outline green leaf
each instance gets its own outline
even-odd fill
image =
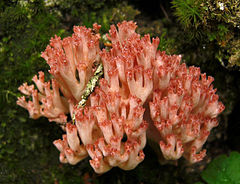
[[[202,174],[202,178],[209,184],[240,184],[240,153],[236,152],[232,152],[228,158],[226,155],[222,155],[213,160],[209,165],[203,172]]]

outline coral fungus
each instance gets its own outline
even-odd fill
[[[62,40],[56,36],[50,40],[50,44],[41,55],[46,60],[50,67],[49,73],[54,77],[50,82],[45,82],[43,72],[39,72],[39,77],[34,76],[33,80],[38,90],[33,85],[29,86],[25,83],[18,89],[27,96],[32,96],[32,100],[26,101],[25,97],[18,98],[17,104],[29,110],[30,117],[35,119],[44,116],[51,121],[59,122],[65,132],[61,139],[54,141],[54,144],[60,152],[60,162],[65,163],[76,164],[87,156],[91,156],[90,163],[96,173],[103,173],[117,166],[125,170],[134,169],[144,158],[143,149],[148,138],[158,142],[163,157],[168,160],[176,160],[183,156],[192,163],[202,160],[207,150],[201,150],[212,128],[218,125],[216,116],[224,110],[224,105],[218,101],[218,96],[212,85],[213,77],[206,77],[206,74],[201,74],[200,69],[196,67],[187,67],[181,60],[181,56],[174,55],[170,56],[158,50],[159,37],[151,40],[149,34],[142,37],[135,32],[136,24],[131,21],[124,21],[116,26],[112,25],[107,38],[111,43],[108,47],[101,50],[99,46],[100,35],[98,31],[101,27],[95,23],[92,29],[84,27],[75,26],[73,35]],[[99,80],[99,85],[90,96],[85,107],[77,105],[82,99],[89,81],[93,76],[99,63],[103,65],[104,77]],[[74,121],[66,122],[68,112]]]

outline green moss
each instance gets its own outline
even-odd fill
[[[101,25],[101,33],[107,33],[109,29],[111,24],[118,24],[116,23],[121,22],[124,20],[134,20],[135,18],[140,12],[129,5],[125,2],[120,2],[122,3],[118,3],[113,7],[115,8],[109,8],[108,6],[104,6],[101,10],[96,11],[89,14],[89,12],[84,12],[81,16],[79,20],[81,25],[86,25],[87,27],[91,27],[93,23],[97,22],[97,23]]]
[[[240,11],[239,2],[236,0],[229,0],[222,2],[216,0],[212,1],[205,1],[201,0],[195,1],[187,0],[189,1],[177,0],[173,0],[173,8],[175,9],[175,13],[174,13],[184,29],[187,36],[185,37],[190,41],[195,41],[204,43],[204,45],[215,45],[215,56],[220,62],[224,66],[229,68],[235,65],[240,67],[239,62],[240,59],[238,51],[239,50],[238,45],[232,44],[237,42],[239,35],[238,33],[240,28]]]
[[[41,150],[46,150],[50,148],[49,152],[53,154],[55,150],[52,146],[51,136],[57,135],[50,135],[51,128],[55,129],[55,132],[61,133],[58,128],[51,125],[43,119],[36,121],[29,120],[27,112],[16,105],[16,98],[21,95],[17,90],[18,86],[25,81],[31,81],[32,76],[39,70],[47,70],[48,66],[40,57],[40,53],[44,50],[49,41],[50,37],[55,34],[62,35],[66,33],[61,26],[57,15],[49,13],[47,9],[43,5],[43,1],[34,1],[34,3],[30,2],[26,4],[16,3],[5,4],[1,7],[3,11],[0,14],[1,39],[0,44],[0,65],[1,69],[0,74],[3,77],[0,77],[0,112],[1,116],[0,140],[1,138],[0,148],[1,176],[0,183],[38,183],[37,180],[41,180],[40,176],[37,172],[48,177],[48,180],[54,182],[50,175],[46,175],[46,169],[45,165],[50,162],[54,161],[49,155],[43,154]],[[45,131],[45,128],[49,129],[50,131]],[[55,159],[55,164],[59,161]],[[50,141],[45,138],[50,138]]]
[[[202,10],[200,6],[201,1],[199,0],[172,0],[173,8],[175,8],[175,12],[174,13],[179,21],[184,27],[185,29],[190,28],[193,26],[196,28],[198,27],[201,22],[202,18]]]

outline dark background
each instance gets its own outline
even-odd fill
[[[200,181],[204,182],[201,177],[201,173],[212,159],[222,154],[228,154],[232,151],[240,151],[240,116],[240,101],[239,94],[240,80],[239,75],[240,55],[239,16],[240,12],[238,1],[225,1],[225,9],[221,10],[217,1],[211,0],[186,0],[163,1],[151,0],[146,1],[140,0],[125,1],[109,0],[61,0],[57,1],[51,0],[47,1],[39,0],[24,1],[0,1],[0,8],[0,124],[0,183],[90,183],[157,183],[164,184],[187,183],[191,184]],[[199,163],[190,166],[183,158],[174,164],[160,165],[157,156],[149,145],[144,149],[145,159],[137,168],[131,171],[124,171],[118,168],[114,168],[110,171],[102,175],[95,174],[86,159],[75,166],[60,163],[58,159],[59,153],[52,143],[55,140],[60,138],[63,132],[55,123],[49,121],[45,118],[34,120],[30,119],[27,111],[16,105],[17,97],[21,96],[17,89],[23,82],[31,83],[32,78],[39,70],[47,72],[48,66],[40,56],[49,42],[50,38],[56,34],[62,38],[72,34],[72,25],[84,25],[90,28],[94,22],[102,25],[101,33],[107,33],[110,25],[115,24],[124,20],[135,20],[138,24],[137,32],[142,35],[149,34],[153,37],[161,38],[159,49],[164,50],[169,54],[182,54],[184,62],[190,65],[200,66],[202,72],[205,72],[215,78],[214,87],[219,89],[217,93],[225,106],[225,110],[219,117],[219,126],[212,131],[207,142],[204,146],[207,150],[207,157]]]

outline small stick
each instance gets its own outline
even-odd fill
[[[101,77],[102,77],[103,73],[103,67],[102,63],[100,63],[97,68],[95,72],[94,71],[94,76],[90,79],[82,96],[81,95],[81,99],[78,104],[77,108],[80,108],[85,106],[88,98],[90,95],[94,90],[97,85],[98,82]],[[74,125],[75,121],[75,113],[73,113],[72,122]]]

